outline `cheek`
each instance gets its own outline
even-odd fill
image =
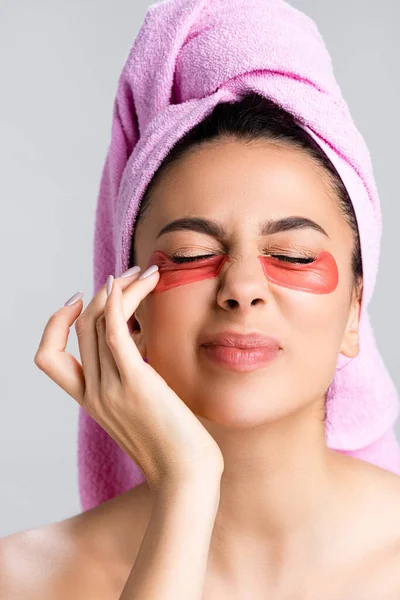
[[[348,287],[350,283],[345,276],[333,293],[324,295],[312,294],[300,294],[289,290],[280,297],[279,310],[287,327],[288,355],[304,374],[311,369],[314,373],[320,369],[322,377],[329,364],[329,370],[334,369],[336,363],[348,317]]]
[[[146,299],[146,315],[144,319],[146,324],[146,334],[152,348],[158,347],[165,355],[165,348],[168,347],[172,350],[172,345],[179,343],[180,347],[188,342],[192,343],[192,332],[203,323],[207,320],[207,313],[209,309],[204,298],[204,294],[199,294],[197,286],[186,286],[184,293],[168,294],[152,293]],[[190,326],[191,332],[188,331],[188,326]]]
[[[196,347],[193,341],[195,335],[207,321],[209,308],[204,300],[204,295],[199,293],[195,286],[188,286],[182,294],[151,294],[146,298],[147,304],[145,322],[148,361],[173,389],[177,391],[184,381],[194,381],[196,377],[196,367],[198,358],[196,354]]]
[[[336,290],[339,280],[338,268],[334,257],[328,252],[324,251],[320,253],[312,263],[306,264],[297,264],[267,256],[259,257],[265,276],[270,282],[287,288],[319,295],[330,294]],[[154,251],[149,260],[149,264],[155,264],[159,267],[160,279],[152,293],[160,293],[175,287],[211,278],[217,277],[228,258],[227,254],[216,255],[209,258],[182,264],[175,263],[163,251]]]

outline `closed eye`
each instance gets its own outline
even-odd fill
[[[288,262],[295,263],[307,264],[315,261],[316,257],[315,256],[311,257],[292,257],[284,255],[268,255],[274,258],[278,258],[280,260]],[[207,255],[204,255],[187,257],[175,255],[171,256],[172,261],[178,264],[197,261],[215,256],[215,254],[211,254]]]

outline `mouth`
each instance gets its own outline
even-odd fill
[[[203,355],[216,366],[227,368],[234,371],[240,372],[251,371],[265,367],[278,358],[281,352],[280,348],[276,346],[265,346],[248,348],[244,348],[233,346],[226,346],[214,344],[210,345],[202,345]]]

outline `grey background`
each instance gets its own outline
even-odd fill
[[[0,452],[0,536],[62,520],[80,512],[76,462],[78,404],[34,365],[33,358],[47,320],[75,291],[84,290],[84,307],[92,297],[92,244],[98,187],[110,137],[112,108],[118,78],[132,43],[142,23],[149,2],[126,0],[100,1],[0,0],[0,150],[1,306],[0,367],[1,371]],[[337,79],[354,118],[370,149],[383,212],[382,252],[377,286],[369,308],[379,348],[398,389],[400,385],[400,361],[397,343],[400,334],[398,245],[399,209],[399,146],[400,123],[398,118],[400,45],[399,41],[400,3],[396,0],[383,0],[369,3],[364,0],[292,0],[291,4],[314,18],[331,54]],[[79,358],[74,328],[67,349]]]

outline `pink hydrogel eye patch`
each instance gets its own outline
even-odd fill
[[[337,265],[335,259],[329,252],[322,251],[313,262],[306,264],[292,263],[268,256],[259,256],[265,276],[272,283],[285,287],[318,294],[325,294],[333,292],[337,287],[339,278]],[[162,292],[178,286],[203,280],[217,277],[228,258],[228,254],[221,254],[186,263],[179,264],[172,261],[166,253],[158,250],[152,253],[147,266],[155,265],[159,267],[160,278],[153,292]]]
[[[262,264],[264,273],[269,281],[281,286],[307,292],[322,294],[327,294],[333,292],[338,285],[339,277],[337,265],[333,255],[325,250],[318,255],[314,261],[306,264],[296,263],[291,263],[275,258],[267,256],[260,256],[259,258]]]

